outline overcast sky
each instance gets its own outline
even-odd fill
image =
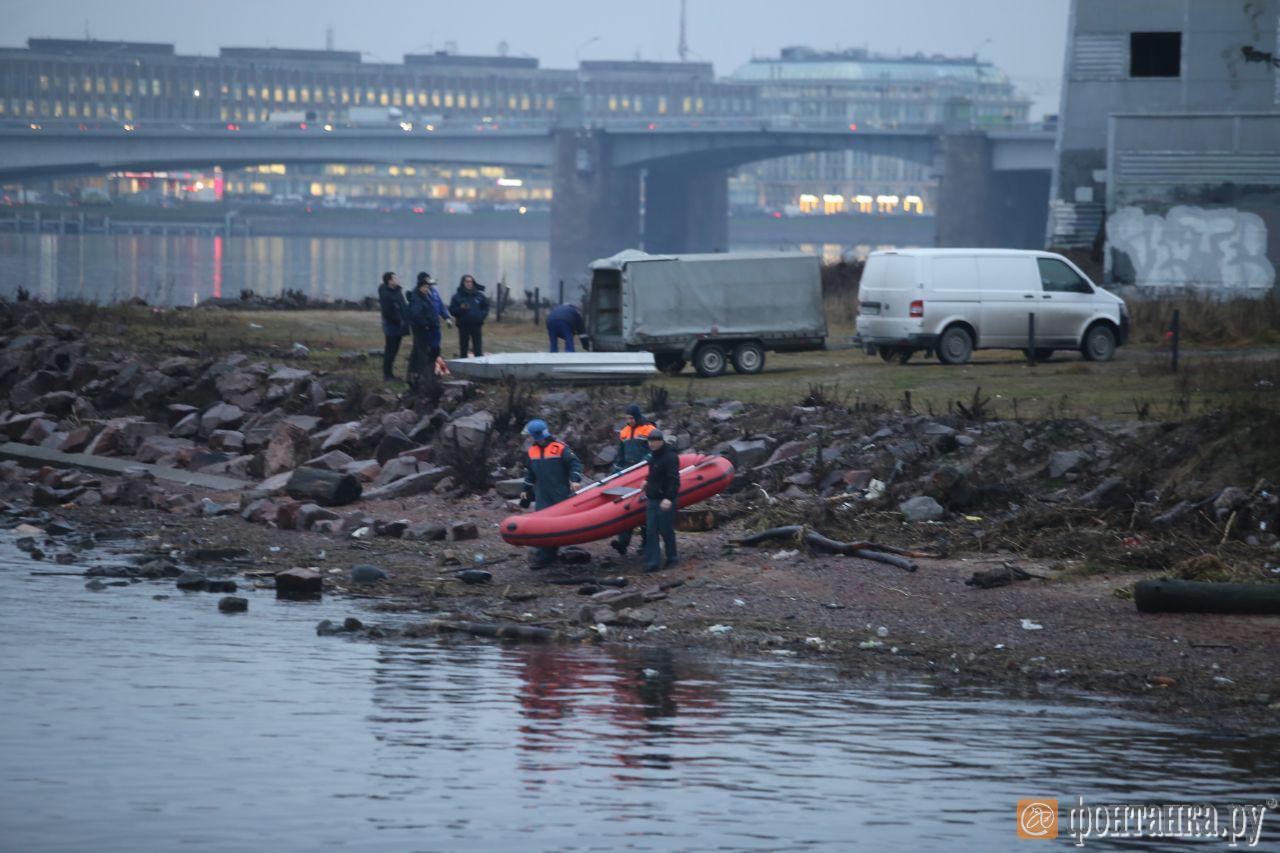
[[[336,48],[365,51],[369,61],[398,61],[404,53],[443,49],[451,41],[460,52],[492,54],[503,40],[513,55],[538,56],[545,67],[573,67],[578,59],[676,59],[680,0],[447,0],[137,0],[0,0],[0,45],[21,46],[29,36],[84,37],[174,42],[181,53],[215,54],[220,46],[323,47],[326,27],[334,28]],[[782,46],[802,44],[824,49],[856,47],[891,53],[978,54],[1004,68],[1035,102],[1032,115],[1057,111],[1068,0],[688,0],[688,41],[692,57],[714,63],[717,74],[728,74],[752,57],[775,55]]]

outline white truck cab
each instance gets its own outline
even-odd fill
[[[872,253],[865,266],[859,290],[859,311],[856,325],[859,344],[885,360],[907,361],[917,351],[934,352],[943,364],[965,364],[975,349],[1030,349],[1032,345],[1030,315],[1034,315],[1034,357],[1044,361],[1057,349],[1078,349],[1087,360],[1108,361],[1129,336],[1129,316],[1123,300],[1092,283],[1082,271],[1062,255],[1043,251],[982,249],[905,249]]]

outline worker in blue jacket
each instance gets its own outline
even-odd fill
[[[565,352],[575,353],[574,338],[575,334],[581,338],[584,348],[590,349],[590,339],[587,334],[582,312],[576,305],[565,303],[554,308],[547,314],[546,323],[551,353],[559,352],[559,343],[564,340]]]
[[[466,274],[461,277],[459,285],[450,302],[449,311],[457,325],[459,340],[459,358],[467,358],[469,348],[476,357],[483,356],[482,330],[489,308],[489,304],[483,286],[479,285],[473,276]]]
[[[545,421],[541,419],[534,419],[527,424],[524,431],[532,440],[526,459],[526,473],[520,505],[525,509],[532,503],[539,511],[570,498],[574,485],[581,483],[583,476],[582,462],[565,443],[554,440]],[[531,563],[533,569],[543,568],[555,561],[559,548],[537,548]]]
[[[410,358],[410,385],[414,386],[421,374],[434,372],[441,345],[441,323],[446,322],[452,327],[452,320],[435,287],[435,280],[426,272],[419,272],[414,290],[409,294],[408,309],[408,320],[413,336],[413,347]]]

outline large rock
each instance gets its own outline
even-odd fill
[[[322,452],[340,448],[354,448],[359,445],[361,438],[360,423],[354,421],[335,425],[329,432],[329,436],[324,439],[321,448]]]
[[[49,419],[38,419],[31,422],[28,427],[19,438],[19,441],[27,444],[40,445],[57,432],[57,422]]]
[[[349,463],[342,471],[352,474],[358,478],[362,483],[371,483],[375,481],[379,475],[382,467],[374,460],[359,460]]]
[[[1068,473],[1077,471],[1090,460],[1086,453],[1076,450],[1069,451],[1057,451],[1050,453],[1048,464],[1048,476],[1055,479],[1063,477]]]
[[[70,453],[78,453],[84,451],[93,437],[94,432],[92,427],[86,425],[70,430],[57,449]]]
[[[403,533],[402,538],[407,540],[428,541],[443,541],[447,535],[447,529],[444,524],[433,521],[421,521],[409,525]]]
[[[312,597],[321,595],[323,590],[323,579],[318,571],[308,568],[292,568],[275,575],[277,597]]]
[[[945,513],[944,508],[934,498],[926,496],[916,496],[901,503],[898,508],[906,517],[907,521],[914,522],[941,520]]]
[[[373,482],[374,487],[380,487],[416,473],[421,469],[416,459],[408,457],[396,457],[383,465],[379,474]]]
[[[382,486],[371,489],[363,495],[369,499],[382,499],[407,497],[429,491],[438,483],[452,473],[452,469],[446,466],[429,468]]]
[[[815,446],[813,441],[804,440],[785,442],[776,449],[764,464],[768,466],[799,456]]]
[[[375,458],[378,463],[384,465],[389,461],[402,453],[415,447],[415,443],[398,428],[394,427],[387,431],[379,442],[375,451]]]
[[[239,453],[245,448],[244,435],[241,431],[219,429],[210,433],[207,440],[209,449],[231,453]]]
[[[154,463],[163,458],[177,455],[180,451],[194,447],[193,442],[187,439],[156,435],[144,440],[135,454],[135,458],[140,462],[147,463]]]
[[[200,432],[201,422],[199,413],[193,412],[182,417],[170,430],[170,435],[174,437],[191,438],[198,436]]]
[[[478,450],[493,427],[494,418],[492,414],[486,411],[480,411],[463,417],[449,423],[444,428],[442,436],[449,446],[456,442],[462,449],[471,451]]]
[[[309,460],[304,463],[306,467],[320,468],[332,471],[345,471],[354,461],[350,455],[339,450],[334,450]]]
[[[72,391],[53,391],[40,396],[31,405],[32,410],[42,411],[57,417],[64,417],[70,414],[77,399],[77,395]]]
[[[164,428],[159,424],[132,417],[111,419],[88,446],[85,452],[94,455],[133,455],[145,439],[163,435]]]
[[[244,422],[245,413],[239,406],[225,402],[215,404],[206,410],[200,417],[200,429],[206,436],[216,430],[225,430],[234,429]]]
[[[740,471],[757,466],[765,462],[769,458],[768,443],[763,439],[742,439],[729,442],[725,455],[733,463],[735,468]]]
[[[524,479],[516,478],[514,479],[501,480],[494,484],[495,491],[502,497],[506,499],[512,499],[519,498],[524,490]]]
[[[264,474],[268,477],[281,472],[294,469],[302,465],[310,454],[310,446],[309,433],[301,426],[284,419],[274,426],[265,451]]]

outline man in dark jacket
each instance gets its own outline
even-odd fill
[[[538,511],[552,506],[570,497],[574,486],[582,481],[583,467],[580,460],[566,444],[553,439],[545,421],[535,418],[526,425],[525,432],[534,440],[527,452],[524,488],[520,503],[525,509],[532,503]],[[543,568],[553,562],[558,552],[558,548],[537,548],[530,566],[535,569]]]
[[[382,283],[378,289],[379,304],[384,335],[383,377],[385,381],[397,380],[393,372],[394,363],[400,348],[403,337],[408,330],[407,303],[396,274],[389,271],[383,274]]]
[[[575,353],[574,335],[581,337],[585,349],[590,347],[590,340],[586,333],[586,328],[581,310],[575,305],[567,303],[554,308],[547,314],[546,323],[551,353],[559,352],[559,341],[564,340],[565,352]]]
[[[647,434],[650,454],[648,475],[644,488],[647,501],[646,516],[645,568],[648,573],[678,565],[678,559],[674,524],[677,508],[680,482],[678,453],[666,443],[664,435],[658,430],[654,429]],[[666,552],[665,567],[661,563],[660,541]]]
[[[482,327],[488,312],[488,300],[472,275],[467,274],[462,276],[457,290],[451,299],[449,311],[456,321],[459,337],[459,358],[467,358],[469,347],[475,356],[483,356],[482,337]]]
[[[437,355],[443,309],[438,298],[432,299],[432,286],[434,282],[429,273],[419,272],[414,290],[408,296],[408,320],[413,339],[413,348],[410,355],[408,379],[411,387],[415,386],[423,373],[435,371],[435,358],[432,354],[432,344],[434,339]]]
[[[619,432],[619,443],[613,466],[614,474],[648,459],[649,455],[648,435],[656,428],[653,424],[645,419],[639,406],[633,403],[626,408],[627,418],[626,423]],[[621,555],[625,555],[630,543],[633,531],[626,530],[616,536],[609,544]],[[645,529],[641,528],[643,541],[645,541]]]

